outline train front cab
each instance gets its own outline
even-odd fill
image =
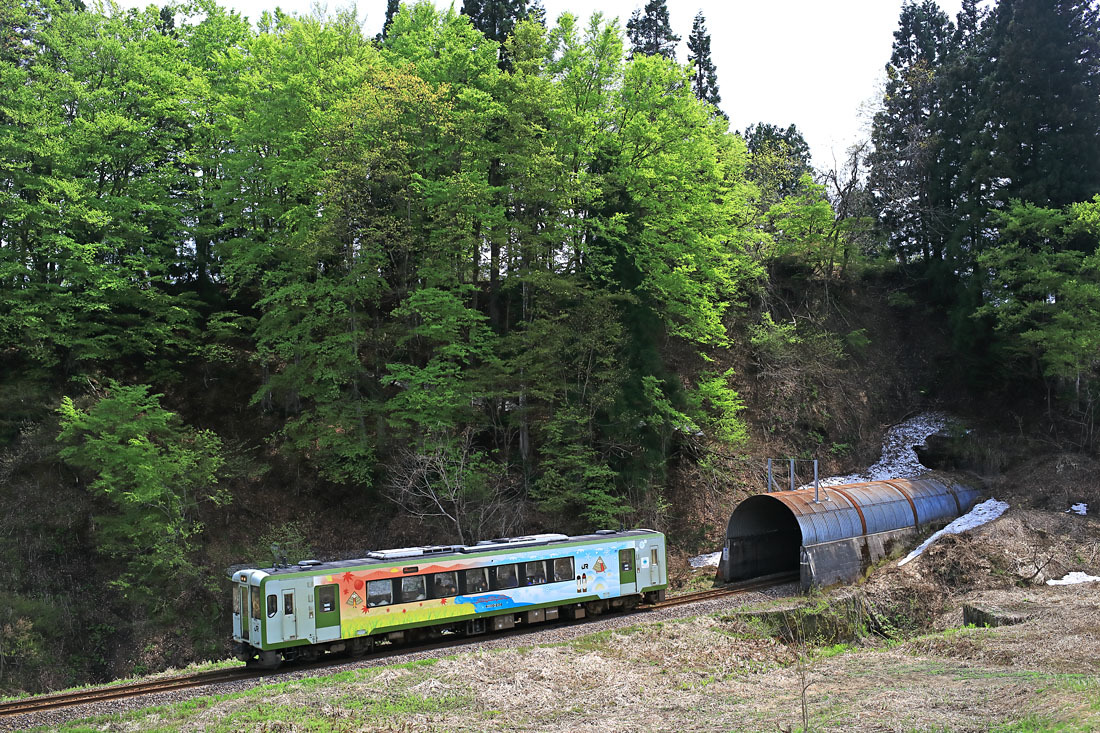
[[[264,582],[268,574],[259,570],[244,570],[234,574],[233,623],[233,638],[237,646],[237,656],[251,665],[276,666],[279,659],[279,653],[264,649],[271,643],[276,643],[288,638],[297,638],[299,630],[300,607],[297,602],[298,594],[293,588],[282,594],[278,582]]]
[[[338,601],[338,585],[332,584],[314,586],[313,578],[303,575],[271,575],[261,570],[243,570],[234,575],[233,622],[233,637],[238,646],[236,656],[251,665],[268,668],[277,666],[282,659],[304,658],[308,661],[318,658],[321,651],[342,651],[340,609]],[[364,638],[352,642],[353,651],[362,652],[367,645]]]
[[[253,649],[259,650],[263,643],[263,612],[264,600],[262,596],[261,583],[265,572],[253,570],[242,570],[234,574],[233,621],[233,638],[238,646],[237,656],[245,660],[251,657]]]

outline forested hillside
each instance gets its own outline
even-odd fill
[[[349,14],[308,19],[267,13],[255,24],[208,1],[135,11],[86,9],[79,0],[0,0],[0,496],[0,688],[42,688],[225,651],[224,570],[234,562],[267,562],[272,541],[297,560],[407,542],[462,541],[532,530],[578,531],[623,524],[679,529],[672,544],[694,550],[725,517],[692,514],[695,502],[716,515],[749,490],[762,457],[792,454],[846,466],[875,448],[882,425],[937,399],[961,411],[992,402],[981,414],[1075,450],[1094,451],[1100,304],[1100,29],[1093,2],[1002,0],[984,13],[970,0],[954,22],[930,0],[904,6],[871,139],[834,170],[815,170],[796,124],[728,128],[704,17],[695,17],[687,64],[678,64],[664,0],[652,0],[624,25],[603,16],[545,18],[536,2],[467,2],[462,13],[390,1],[383,34],[368,38]]]

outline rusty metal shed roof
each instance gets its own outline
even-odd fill
[[[762,524],[771,524],[762,517],[774,515],[780,504],[791,512],[800,527],[804,546],[921,525],[931,522],[952,519],[969,510],[979,496],[977,491],[960,485],[948,486],[934,479],[894,479],[821,488],[817,502],[814,488],[775,492],[754,496],[741,503],[731,516],[727,532],[727,538],[742,538],[760,535]]]

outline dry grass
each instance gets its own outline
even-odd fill
[[[596,634],[562,645],[462,654],[430,665],[378,668],[321,679],[276,685],[182,709],[178,707],[95,726],[99,730],[303,731],[308,730],[363,731],[794,731],[800,726],[801,688],[799,650],[756,635],[743,620],[708,616]],[[1048,610],[1019,626],[932,634],[887,647],[856,647],[829,657],[804,658],[810,684],[806,698],[812,731],[988,731],[1024,719],[1045,722],[1021,729],[1100,730],[1100,691],[1096,644],[1082,614],[1090,604],[1072,588],[1059,588],[1035,597]]]

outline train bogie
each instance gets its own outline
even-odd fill
[[[296,566],[241,570],[234,573],[233,631],[239,657],[255,666],[272,667],[284,660],[311,660],[323,653],[366,653],[376,641],[404,641],[451,633],[474,634],[602,613],[611,608],[631,607],[642,599],[663,595],[667,582],[664,536],[648,529],[573,537],[542,535],[489,541],[470,546],[423,547],[373,552],[358,560],[331,563],[303,562]]]

